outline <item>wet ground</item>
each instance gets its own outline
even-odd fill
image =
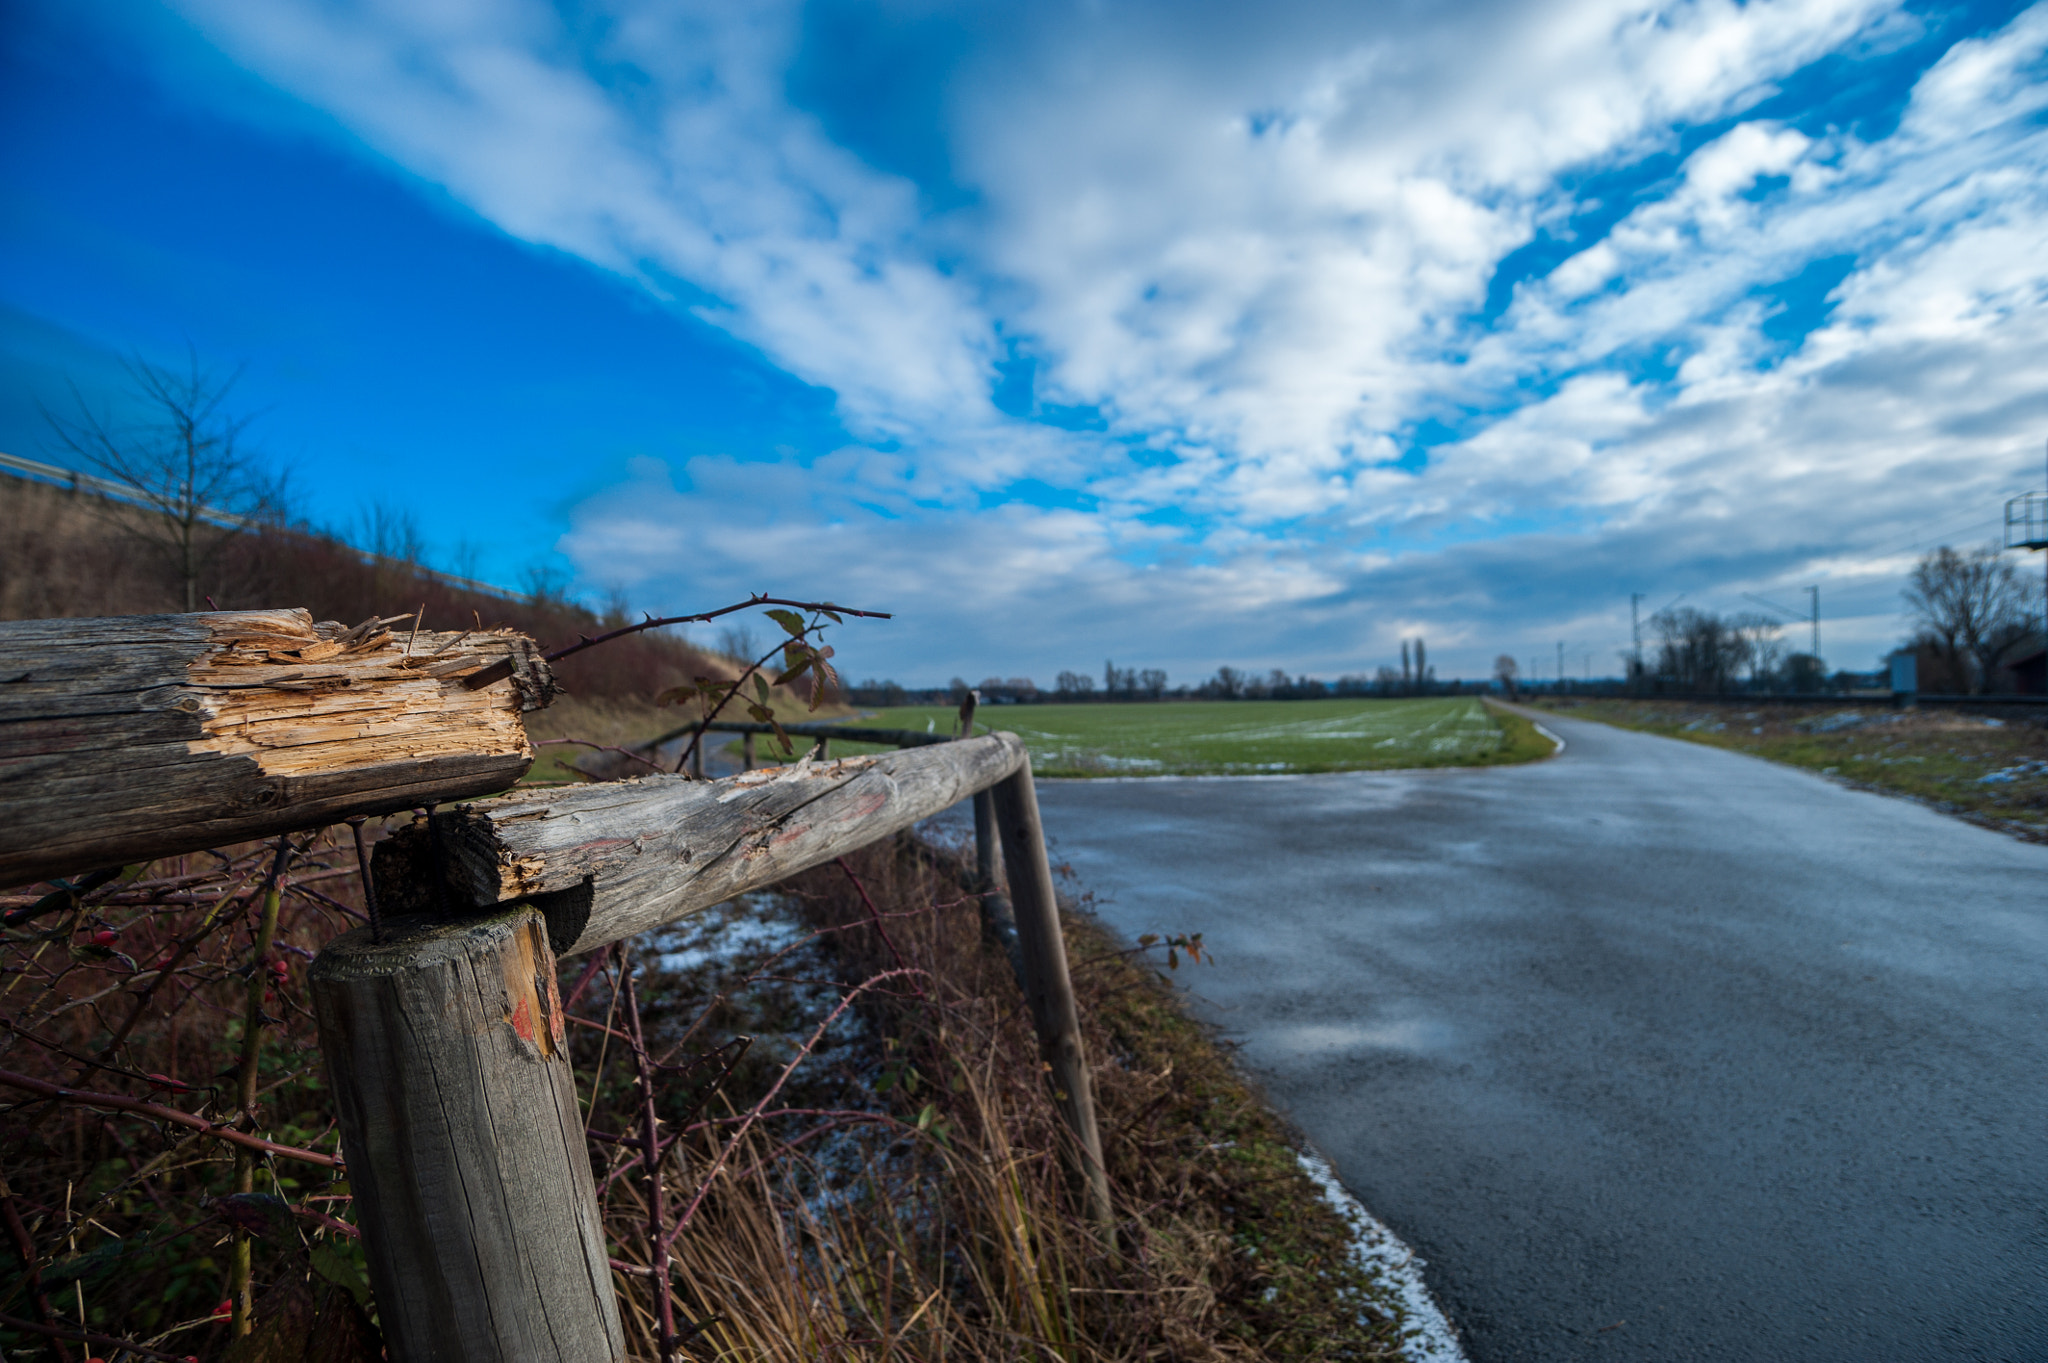
[[[1545,719],[1570,745],[1561,757],[1528,767],[1263,779],[1045,782],[1039,792],[1049,832],[1111,923],[1128,933],[1201,931],[1222,963],[1191,974],[1200,1009],[1244,1043],[1245,1060],[1364,1202],[1429,1260],[1428,1279],[1479,1360],[2048,1359],[2048,851],[1926,810],[1737,754],[1568,720]]]

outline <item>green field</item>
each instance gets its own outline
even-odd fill
[[[983,708],[976,727],[1014,731],[1028,743],[1036,773],[1045,776],[1235,775],[1498,764],[1546,756],[1552,747],[1523,720],[1494,711],[1472,698],[1401,700],[1335,700],[1046,705]],[[956,722],[955,712],[940,707],[909,707],[875,712],[857,722],[874,727],[942,731]]]

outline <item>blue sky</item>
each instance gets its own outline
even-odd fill
[[[1829,660],[1862,667],[1900,634],[1897,587],[1921,548],[1989,539],[2004,495],[2040,483],[2048,414],[2048,9],[1821,0],[1760,3],[1131,4],[320,2],[14,3],[0,73],[0,450],[45,454],[39,404],[116,403],[121,355],[235,366],[265,454],[292,469],[310,518],[346,529],[378,502],[412,508],[441,560],[511,584],[538,563],[657,611],[696,609],[762,588],[899,611],[840,640],[849,672],[915,681],[1097,669],[1105,656],[1193,681],[1220,664],[1332,674],[1372,670],[1420,634],[1442,673],[1482,674],[1496,653],[1605,673],[1628,638],[1629,593],[1727,611],[1820,584]]]

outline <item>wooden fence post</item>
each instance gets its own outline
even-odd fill
[[[1000,834],[1017,931],[1023,991],[1035,1025],[1059,1107],[1079,1147],[1090,1218],[1107,1231],[1114,1221],[1088,1069],[1029,761],[991,788],[992,808]]]
[[[438,923],[415,919],[385,924],[383,942],[361,928],[330,942],[313,967],[311,985],[352,1188],[384,1331],[394,1363],[428,1360],[611,1362],[624,1358],[624,1340],[605,1247],[544,917],[521,906],[464,922]]]
[[[975,890],[979,894],[984,939],[1004,952],[1011,963],[1021,984],[1025,978],[1014,913],[1008,895],[1003,892],[1001,856],[992,793],[986,788],[973,795],[975,847]]]

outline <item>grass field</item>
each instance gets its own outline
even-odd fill
[[[1076,777],[1172,775],[1238,775],[1511,763],[1547,755],[1552,747],[1524,721],[1490,709],[1474,698],[1400,700],[1240,701],[1134,704],[1087,704],[986,708],[978,717],[981,726],[1014,731],[1027,742],[1038,775]],[[879,711],[858,721],[874,727],[943,731],[956,721],[953,711],[936,707],[909,707]]]

